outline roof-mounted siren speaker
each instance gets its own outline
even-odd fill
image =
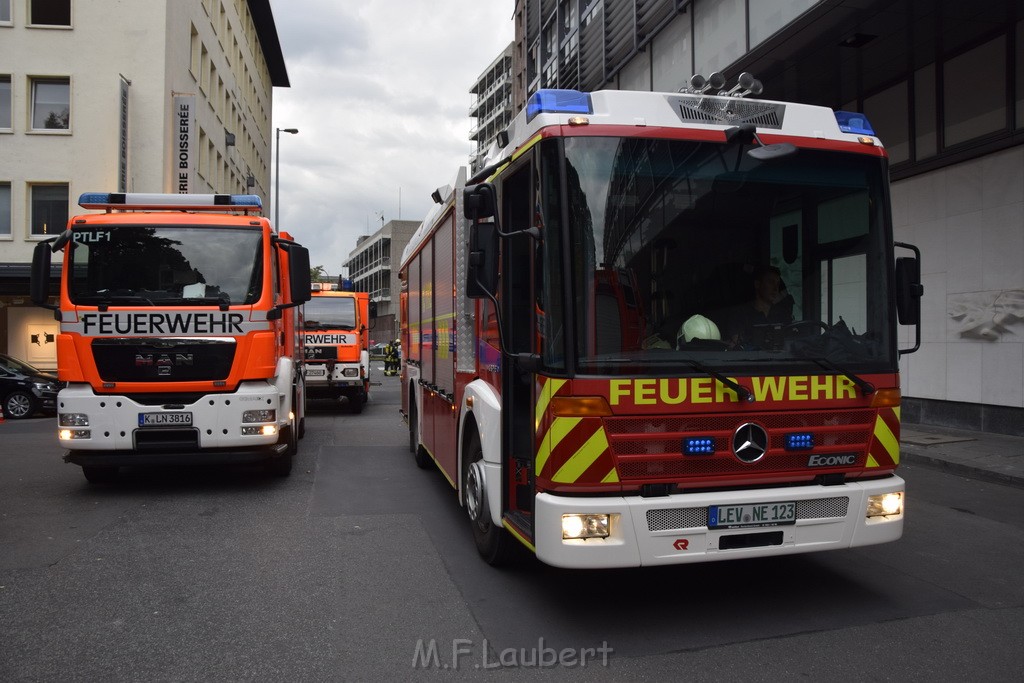
[[[761,82],[748,72],[742,72],[739,76],[736,83],[729,91],[721,92],[718,94],[735,97],[744,97],[748,95],[760,95],[763,90]]]
[[[682,91],[692,94],[702,94],[710,90],[719,90],[724,87],[726,80],[723,74],[719,72],[712,72],[706,80],[701,74],[694,74],[690,79],[689,86]]]

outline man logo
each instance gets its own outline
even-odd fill
[[[854,465],[856,460],[856,454],[843,454],[839,455],[811,455],[808,460],[807,467],[823,467],[846,466]]]
[[[752,423],[745,423],[738,428],[734,434],[732,441],[733,452],[740,461],[747,463],[752,463],[762,459],[767,449],[768,439],[766,431],[759,425]]]

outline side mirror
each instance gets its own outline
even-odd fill
[[[368,305],[369,312],[369,316],[371,320],[376,318],[378,314],[378,302],[374,301],[370,301]]]
[[[498,258],[499,236],[497,225],[492,222],[474,223],[470,228],[469,253],[466,281],[466,294],[471,298],[494,298],[498,284]]]
[[[294,304],[305,303],[311,299],[311,286],[309,253],[307,248],[293,244],[288,247],[289,277],[291,300]]]
[[[464,205],[464,213],[467,218],[474,220],[489,218],[495,216],[497,209],[496,191],[492,183],[482,183],[465,187],[463,191]]]
[[[51,266],[52,243],[58,238],[53,238],[36,244],[33,253],[30,281],[30,300],[38,306],[52,310],[58,310],[59,306],[49,303],[50,274]]]
[[[896,259],[896,300],[899,323],[907,325],[916,325],[920,323],[921,298],[923,294],[923,286],[920,281],[920,260],[915,257],[902,257]]]

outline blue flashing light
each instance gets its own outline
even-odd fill
[[[709,437],[688,437],[683,440],[683,453],[689,455],[704,455],[713,454],[715,451],[714,439]]]
[[[865,115],[857,112],[835,111],[834,114],[839,127],[842,132],[853,134],[875,136],[875,131]]]
[[[543,89],[537,91],[529,98],[526,109],[528,122],[541,113],[594,114],[590,94],[575,90],[553,89]]]
[[[347,278],[341,278],[340,281],[340,289],[343,291],[354,291],[353,283],[351,279]]]
[[[785,449],[790,451],[807,450],[814,448],[814,433],[803,432],[805,433],[791,433],[785,435],[784,444]]]
[[[80,195],[79,202],[80,207],[89,204],[124,204],[125,193],[110,193],[88,192]]]
[[[262,200],[258,195],[246,194],[236,194],[232,195],[217,195],[227,197],[226,205],[235,206],[247,206],[262,209]]]

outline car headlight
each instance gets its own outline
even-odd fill
[[[34,382],[33,385],[35,389],[41,392],[54,392],[58,391],[58,387],[54,384],[49,382]]]

